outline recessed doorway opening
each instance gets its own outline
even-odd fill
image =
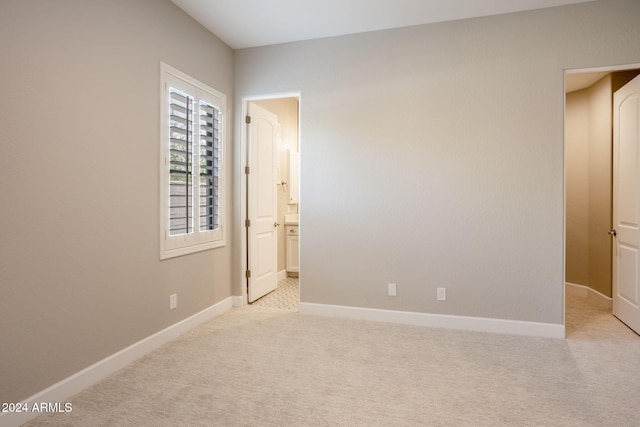
[[[564,118],[565,184],[565,324],[567,336],[571,333],[571,325],[567,325],[568,301],[583,298],[594,307],[616,313],[616,299],[620,300],[621,294],[616,291],[616,277],[620,276],[618,268],[618,252],[615,233],[616,209],[616,189],[629,187],[640,188],[640,182],[636,179],[617,179],[620,162],[619,150],[615,148],[617,135],[616,124],[618,119],[614,94],[640,74],[640,64],[565,71],[565,114]],[[630,157],[626,153],[622,158]]]
[[[300,126],[300,94],[286,94],[288,95],[248,98],[243,99],[243,113],[245,117],[242,140],[243,170],[241,187],[243,192],[241,214],[241,220],[245,227],[243,243],[243,302],[252,304],[282,288],[280,293],[271,299],[291,299],[293,286],[297,292],[295,297],[299,303],[298,275],[300,271],[299,260],[299,226],[300,204],[299,188]]]

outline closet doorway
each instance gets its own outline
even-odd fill
[[[618,294],[615,285],[617,259],[616,237],[614,231],[614,190],[620,187],[620,182],[614,183],[617,167],[614,158],[614,94],[640,73],[638,65],[567,71],[565,77],[565,270],[566,293],[584,297],[603,309],[610,312]],[[640,183],[627,182],[636,188]],[[568,309],[565,297],[565,314]]]

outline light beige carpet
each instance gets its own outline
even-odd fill
[[[66,414],[46,414],[29,422],[29,426],[493,426],[640,426],[640,338],[610,315],[585,299],[571,297],[567,340],[545,339],[456,331],[300,315],[296,312],[257,307],[237,308],[201,326],[73,398],[73,412]]]

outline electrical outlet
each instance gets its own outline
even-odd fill
[[[445,301],[446,299],[446,288],[437,288],[437,300],[440,301]]]
[[[397,296],[397,287],[396,283],[389,283],[388,286],[388,296]]]
[[[172,309],[170,310],[177,308],[177,294],[171,294],[169,300],[169,309]]]

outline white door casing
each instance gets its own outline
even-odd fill
[[[640,334],[640,133],[640,75],[614,93],[613,132],[613,247],[613,314],[635,331]]]
[[[248,278],[248,302],[252,302],[277,288],[277,172],[276,163],[278,128],[277,116],[250,101],[247,106],[247,111],[250,121],[247,126],[247,141],[249,173],[247,177],[248,188],[247,219],[249,220],[247,249],[248,253],[247,267],[249,271]]]

